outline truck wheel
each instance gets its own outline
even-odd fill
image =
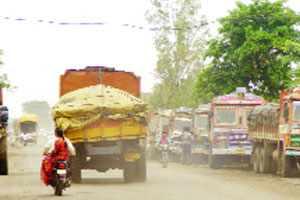
[[[140,153],[141,157],[136,162],[136,174],[137,178],[136,176],[137,181],[144,182],[146,181],[147,175],[146,159],[145,152],[143,149]]]
[[[267,146],[263,146],[265,147],[261,148],[259,159],[260,158],[259,172],[262,173],[270,173],[270,169],[271,157],[268,156]]]
[[[214,169],[218,169],[222,168],[222,164],[223,166],[221,159],[217,157],[219,156],[214,155],[211,155],[210,153],[209,158],[209,166]]]
[[[80,160],[81,161],[79,156],[77,154],[76,156],[72,156],[71,159],[71,178],[72,182],[76,183],[80,183],[81,181],[81,164]]]
[[[277,173],[278,164],[273,160],[271,160],[270,170],[271,174],[276,175]]]
[[[136,179],[136,162],[125,162],[124,168],[123,170],[123,174],[124,180],[126,183],[130,183],[135,181]]]
[[[291,177],[292,172],[291,167],[291,158],[289,156],[283,155],[282,168],[282,173],[283,177]]]
[[[260,158],[260,148],[258,147],[256,147],[254,151],[253,166],[253,168],[254,172],[259,173],[260,165],[260,161],[259,156]]]
[[[0,155],[0,175],[8,175],[8,165],[7,154],[7,150],[6,139],[4,139],[1,143],[0,149],[2,152]]]

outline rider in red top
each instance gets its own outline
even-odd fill
[[[41,174],[41,179],[45,184],[46,186],[50,185],[54,185],[52,183],[52,180],[54,180],[54,174],[53,170],[56,164],[59,160],[64,160],[68,161],[69,159],[69,150],[66,142],[65,141],[62,129],[58,128],[56,128],[55,131],[55,135],[57,138],[54,144],[54,148],[51,153],[47,155],[44,159],[42,163]]]

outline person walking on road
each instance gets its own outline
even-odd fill
[[[187,165],[191,164],[192,160],[191,157],[192,157],[191,153],[193,138],[192,139],[192,134],[189,127],[184,127],[182,137],[182,154],[181,161],[183,165],[187,164]]]

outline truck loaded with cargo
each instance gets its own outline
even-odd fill
[[[170,121],[173,111],[173,110],[168,109],[170,110],[158,110],[151,113],[148,120],[149,121],[148,126],[148,135],[147,140],[148,138],[147,145],[148,143],[147,153],[150,159],[159,159],[159,152],[160,152],[156,145],[156,143],[161,136],[164,127],[169,127]]]
[[[249,115],[248,120],[249,133],[248,138],[252,142],[253,150],[252,155],[254,171],[258,173],[269,173],[280,174],[285,177],[289,177],[294,175],[299,174],[300,164],[300,126],[299,122],[300,118],[300,86],[280,92],[280,99],[279,104],[271,104],[271,103],[254,108]]]
[[[172,161],[181,162],[187,161],[188,160],[189,165],[191,161],[191,156],[189,153],[188,156],[189,158],[185,158],[188,157],[184,155],[183,148],[184,143],[183,138],[183,133],[186,132],[191,132],[192,122],[191,117],[192,119],[192,108],[189,108],[181,107],[173,111],[170,119],[169,128],[169,135],[172,142],[170,148],[170,157]]]
[[[38,139],[38,119],[37,115],[30,113],[26,113],[21,116],[18,122],[18,134],[21,138],[19,139],[24,140],[24,138],[26,138],[26,142],[25,144],[23,140],[24,145],[28,143],[32,143],[36,144]]]
[[[71,159],[72,180],[75,182],[81,182],[81,170],[86,169],[94,169],[100,172],[105,172],[111,169],[122,169],[125,182],[142,181],[146,180],[145,140],[146,138],[146,104],[140,98],[140,78],[131,72],[119,71],[112,68],[100,67],[86,67],[88,68],[77,70],[72,69],[67,71],[60,78],[60,97],[59,101],[53,108],[53,117],[57,126],[61,127],[65,131],[65,135],[69,138],[76,148],[76,156]]]
[[[3,105],[2,90],[1,86],[0,88],[0,175],[8,175],[8,166],[7,147],[7,134],[8,116],[8,109],[7,107]]]

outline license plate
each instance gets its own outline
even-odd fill
[[[238,154],[245,154],[245,150],[241,149],[242,150],[237,150],[235,151],[237,155]]]
[[[126,162],[134,162],[140,158],[140,154],[138,153],[125,153],[124,157]]]
[[[62,175],[66,174],[66,172],[67,174],[66,169],[57,169],[57,174]]]

